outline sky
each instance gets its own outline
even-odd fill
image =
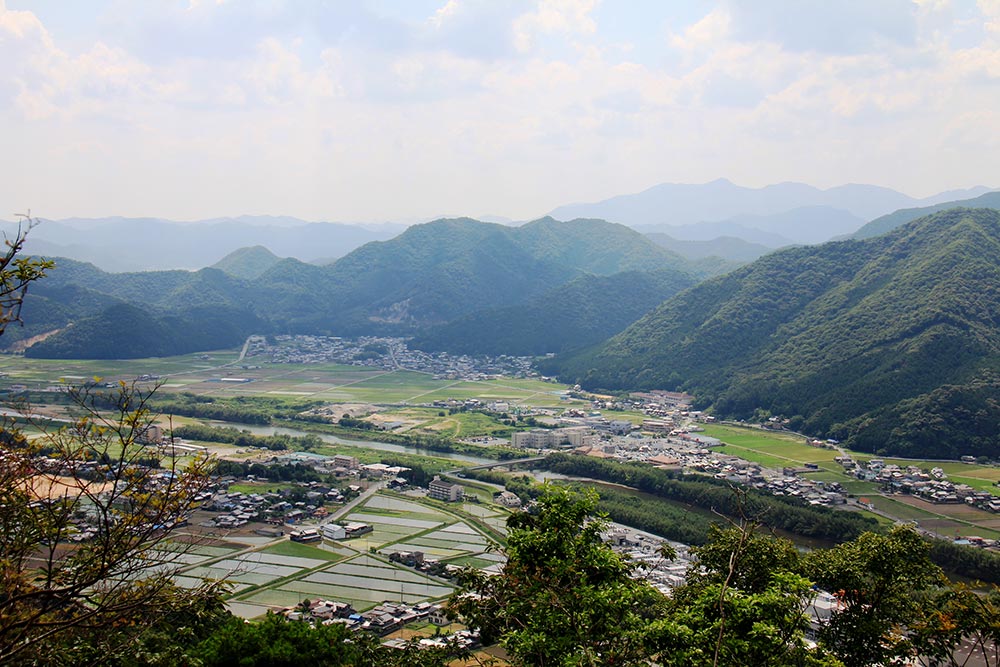
[[[28,209],[42,217],[153,216],[186,220],[245,214],[289,215],[323,221],[408,221],[440,215],[539,217],[559,205],[637,192],[662,182],[697,183],[723,178],[752,187],[793,180],[825,188],[851,182],[884,185],[921,198],[951,188],[1000,184],[1000,0],[330,0],[0,0],[0,219]]]

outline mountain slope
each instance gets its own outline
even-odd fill
[[[71,359],[118,359],[176,355],[190,352],[231,347],[238,344],[261,326],[258,320],[247,312],[215,307],[195,307],[182,314],[171,314],[158,317],[147,311],[131,304],[121,303],[71,324],[58,333],[28,348],[24,355],[29,357]]]
[[[266,247],[260,245],[237,249],[216,263],[212,267],[237,278],[252,279],[256,278],[280,261],[278,257],[269,251]]]
[[[1000,374],[1000,212],[987,209],[952,209],[910,223],[883,237],[779,251],[724,276],[706,282],[676,296],[603,345],[562,363],[562,378],[594,388],[685,388],[722,415],[749,417],[758,409],[794,418],[794,425],[809,432],[838,437],[857,447],[926,456],[957,456],[963,454],[1000,454],[996,439],[981,435],[985,427],[1000,428],[1000,405],[982,398]],[[983,406],[971,417],[935,434],[933,452],[926,432],[935,422],[893,421],[904,414],[928,416],[942,392],[952,400],[975,397]]]
[[[601,221],[585,220],[563,223],[545,218],[517,228],[460,218],[444,219],[410,227],[406,232],[389,241],[369,243],[327,267],[296,267],[290,280],[288,263],[277,264],[260,277],[272,289],[301,289],[305,272],[313,275],[312,284],[322,284],[322,304],[298,323],[303,326],[349,334],[374,331],[410,333],[429,326],[442,324],[476,311],[521,304],[584,274],[606,275],[623,271],[655,269],[671,273],[679,280],[690,280],[687,262],[626,227]]]
[[[853,234],[851,238],[860,239],[871,238],[888,232],[908,222],[930,214],[956,207],[977,208],[989,208],[1000,209],[1000,191],[987,193],[973,199],[951,201],[921,208],[910,208],[898,210],[873,220],[859,229]]]
[[[561,222],[550,217],[546,217],[523,225],[513,230],[514,238],[537,259],[550,261],[588,273],[607,276],[625,271],[642,271],[662,269],[666,266],[684,267],[685,261],[681,256],[649,242],[643,235],[626,226],[595,219],[577,219],[567,222]]]
[[[659,245],[689,260],[697,260],[714,257],[735,262],[744,263],[753,261],[774,250],[764,245],[751,243],[740,238],[728,236],[722,236],[703,241],[678,239],[664,233],[653,232],[645,235]]]
[[[478,311],[418,334],[410,345],[419,349],[466,354],[511,355],[539,355],[576,349],[599,342],[617,333],[668,297],[691,285],[694,281],[670,271],[649,272],[629,271],[609,276],[585,275],[551,290],[524,304]]]

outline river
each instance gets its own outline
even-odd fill
[[[401,444],[372,441],[348,439],[329,434],[277,426],[265,426],[233,422],[211,421],[210,425],[218,427],[229,427],[248,431],[255,435],[288,435],[294,437],[315,436],[328,443],[332,444],[379,450],[388,452],[412,454],[452,460],[475,464],[483,464],[496,463],[495,459],[460,453],[434,451]]]

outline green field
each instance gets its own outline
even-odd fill
[[[36,384],[56,384],[63,378],[75,382],[100,377],[105,381],[130,380],[145,374],[165,376],[171,376],[175,374],[204,373],[209,369],[234,363],[238,356],[238,350],[224,350],[171,357],[125,360],[59,360],[29,359],[15,355],[0,355],[0,372],[9,375],[1,380],[4,386],[13,383]]]
[[[806,463],[816,463],[823,469],[838,472],[843,468],[833,460],[838,455],[837,451],[807,445],[802,437],[756,429],[714,424],[703,425],[703,434],[723,441],[725,445],[720,451],[771,467],[800,466]]]
[[[802,474],[805,478],[819,481],[840,482],[849,494],[867,497],[877,509],[893,516],[902,521],[918,521],[922,527],[946,535],[976,535],[995,539],[1000,537],[999,523],[987,512],[963,506],[943,505],[925,509],[891,497],[881,496],[877,484],[858,480],[846,474],[833,458],[839,455],[837,450],[813,447],[805,444],[803,438],[794,435],[727,425],[709,424],[704,427],[704,434],[727,443],[718,450],[773,468],[816,463],[822,470]],[[961,483],[1000,495],[1000,489],[994,483],[1000,476],[1000,468],[955,462],[920,461],[884,458],[885,462],[905,467],[914,465],[926,471],[934,467],[941,467],[954,483]],[[874,457],[854,455],[855,460],[863,461]]]
[[[327,549],[288,540],[275,543],[262,550],[267,553],[312,559],[333,561],[342,559],[343,555]]]
[[[485,402],[501,400],[524,406],[550,407],[581,403],[563,400],[560,395],[568,386],[534,379],[497,379],[482,381],[435,379],[427,373],[404,370],[388,372],[379,368],[331,364],[275,364],[251,358],[239,361],[237,349],[173,357],[131,360],[41,360],[12,355],[0,355],[0,390],[16,385],[26,385],[35,391],[66,384],[79,384],[98,376],[103,381],[132,380],[142,375],[157,375],[162,386],[160,392],[181,391],[216,397],[265,396],[290,402],[315,401],[330,403],[366,403],[383,405],[429,404],[436,400],[476,398]],[[485,427],[461,423],[461,436],[490,433]],[[250,382],[230,382],[232,378],[246,379]]]

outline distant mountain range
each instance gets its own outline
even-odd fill
[[[988,209],[951,209],[904,224],[884,236],[778,251],[725,275],[704,282],[671,298],[604,344],[555,363],[564,380],[603,390],[647,388],[685,389],[721,416],[744,418],[781,415],[806,432],[838,438],[857,450],[934,458],[966,455],[1000,456],[1000,402],[1000,253],[1000,211]]]
[[[566,205],[553,210],[549,215],[557,219],[598,218],[627,225],[645,232],[662,232],[681,240],[708,240],[720,236],[730,236],[775,248],[787,245],[819,243],[840,235],[853,233],[867,221],[902,208],[933,205],[948,201],[975,197],[991,190],[983,186],[945,192],[923,199],[917,199],[884,187],[850,184],[824,190],[802,183],[782,183],[754,189],[735,185],[724,178],[704,184],[661,184],[639,193],[619,196],[597,202]]]
[[[679,241],[712,241],[723,236],[772,249],[798,244],[813,244],[853,234],[870,220],[904,208],[925,207],[980,196],[989,190],[983,186],[948,192],[919,200],[887,188],[867,185],[846,185],[824,190],[798,183],[784,183],[757,189],[742,187],[723,179],[700,185],[662,184],[637,194],[625,195],[590,204],[573,204],[557,208],[550,216],[559,219],[599,219],[624,224],[644,233],[661,233]],[[193,270],[214,264],[238,249],[260,245],[275,255],[324,266],[369,242],[390,240],[415,222],[423,223],[431,220],[373,224],[310,222],[289,216],[243,216],[180,222],[157,218],[72,218],[44,221],[31,233],[26,248],[34,254],[64,257],[93,264],[107,271],[120,272],[179,269]],[[522,224],[500,216],[481,216],[480,220],[515,227]],[[10,235],[17,225],[0,221],[0,230]]]
[[[45,220],[32,230],[25,247],[28,252],[39,255],[65,257],[94,264],[107,271],[136,271],[178,269],[196,269],[213,264],[237,249],[257,245],[264,246],[277,255],[297,257],[307,261],[321,257],[334,258],[342,256],[368,242],[392,238],[406,228],[402,225],[383,225],[370,227],[324,222],[312,223],[288,217],[260,216],[244,216],[236,218],[221,218],[185,223],[155,218],[120,218]],[[0,222],[0,230],[10,235],[17,225],[11,222]]]
[[[263,247],[242,248],[203,270],[108,273],[88,264],[60,258],[50,276],[32,288],[24,308],[25,328],[9,328],[2,341],[6,346],[22,345],[38,336],[47,336],[26,351],[31,356],[81,357],[160,354],[162,346],[124,345],[119,352],[100,341],[97,332],[121,329],[127,317],[129,329],[153,332],[182,321],[196,308],[212,309],[232,326],[216,326],[211,347],[233,345],[249,332],[360,334],[412,334],[480,311],[495,316],[497,310],[541,302],[558,288],[578,279],[609,277],[627,272],[655,272],[655,278],[636,277],[636,292],[622,295],[607,310],[586,311],[566,329],[547,328],[538,344],[544,352],[596,342],[621,329],[659,301],[711,273],[626,227],[592,219],[562,223],[549,218],[514,227],[457,218],[413,226],[392,240],[368,243],[328,266],[316,266],[291,258],[280,259]],[[607,298],[610,292],[597,292],[589,298],[586,281],[567,293],[593,299]],[[187,350],[205,349],[205,338],[192,338]],[[607,282],[627,288],[627,279]],[[139,327],[139,310],[148,320]],[[183,332],[163,336],[171,342]],[[588,323],[588,312],[601,321]]]

